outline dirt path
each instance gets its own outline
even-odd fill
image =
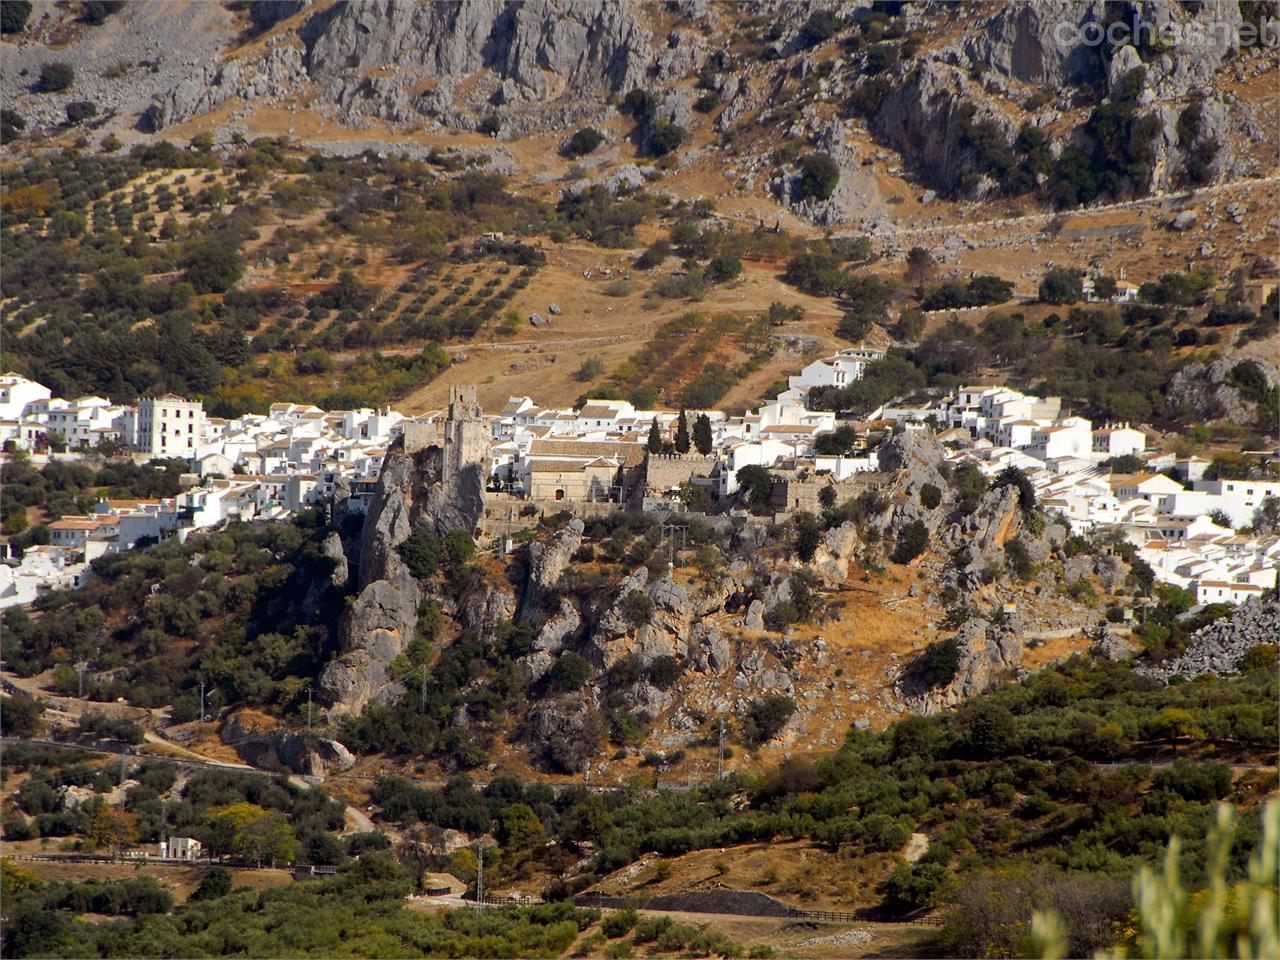
[[[348,824],[343,834],[367,832],[365,833],[377,832],[379,829],[367,815],[357,807],[349,803],[345,809],[345,814]]]

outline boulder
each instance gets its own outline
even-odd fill
[[[1096,658],[1117,661],[1127,660],[1133,653],[1133,646],[1132,641],[1116,634],[1104,622],[1095,633],[1093,642],[1090,648],[1090,654]]]
[[[340,742],[276,727],[273,719],[243,711],[231,716],[223,725],[220,735],[223,742],[232,745],[241,758],[257,768],[274,771],[287,771],[305,776],[323,777],[332,772],[350,769],[357,760]]]
[[[77,809],[86,802],[94,799],[97,795],[92,788],[72,785],[61,785],[55,792],[58,808],[64,811],[69,811]]]
[[[911,687],[911,665],[903,675],[909,705],[920,712],[933,713],[992,688],[1016,675],[1024,652],[1020,625],[1015,618],[1002,622],[995,622],[976,616],[964,623],[956,634],[959,654],[958,664],[953,680],[941,687],[923,691]]]

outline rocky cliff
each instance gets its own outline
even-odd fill
[[[478,464],[457,471],[447,471],[445,450],[432,444],[409,455],[400,442],[388,450],[373,502],[364,521],[359,548],[359,571],[354,598],[339,622],[338,656],[324,668],[320,681],[320,696],[336,712],[359,712],[371,699],[390,700],[404,690],[388,671],[392,663],[414,639],[420,604],[425,597],[422,585],[409,570],[396,548],[418,528],[438,535],[459,529],[471,534],[483,513],[483,473]]]
[[[862,122],[879,142],[900,152],[907,167],[934,190],[971,197],[996,195],[1008,185],[990,162],[997,137],[1012,163],[1026,165],[1014,144],[1024,125],[1044,133],[1052,159],[1070,145],[1089,153],[1095,145],[1087,122],[1092,107],[1128,97],[1149,136],[1129,188],[1139,193],[1181,184],[1190,160],[1207,181],[1239,175],[1253,168],[1238,146],[1267,139],[1269,122],[1257,104],[1226,90],[1275,68],[1273,50],[1240,43],[1242,16],[1238,3],[1106,3],[1101,0],[1027,0],[999,5],[908,4],[888,15],[858,3],[839,8],[840,26],[828,41],[815,43],[804,27],[814,5],[771,3],[654,5],[625,0],[475,0],[459,3],[362,2],[254,4],[254,26],[266,39],[196,61],[186,78],[159,91],[143,122],[157,131],[235,99],[272,105],[299,104],[341,123],[364,124],[373,121],[471,131],[490,118],[503,138],[571,129],[573,124],[614,125],[620,115],[606,100],[637,88],[650,92],[655,110],[629,134],[641,151],[658,120],[711,133],[711,148],[734,154],[734,171],[817,224],[860,222],[869,228],[892,217],[863,153],[852,145]],[[825,201],[795,196],[795,168],[768,160],[769,149],[782,136],[833,156],[842,172],[834,195]],[[724,105],[704,116],[693,110],[694,82]],[[719,138],[774,128],[777,136],[757,146]],[[760,20],[768,20],[763,55],[747,52],[761,38]],[[1115,45],[1095,41],[1107,28],[1122,30]],[[1183,116],[1194,92],[1195,117]]]
[[[1090,151],[1094,146],[1080,102],[1135,99],[1135,114],[1155,123],[1146,179],[1131,185],[1139,193],[1176,186],[1193,152],[1207,164],[1206,178],[1240,174],[1244,169],[1233,152],[1233,133],[1238,129],[1257,129],[1255,113],[1232,95],[1217,91],[1219,73],[1241,52],[1241,11],[1235,2],[1110,4],[1100,0],[1026,0],[1000,5],[960,37],[892,69],[883,81],[886,94],[871,114],[871,126],[884,141],[901,151],[925,181],[941,190],[985,197],[1003,187],[983,161],[994,130],[1005,143],[1012,143],[1024,124],[1045,133],[1055,157],[1069,144]],[[1179,124],[1190,92],[1198,97],[1198,120]],[[1142,76],[1137,91],[1129,88],[1134,70]],[[1097,42],[1110,29],[1119,43]],[[930,14],[923,10],[910,15],[921,24]],[[975,137],[974,126],[984,124],[989,128]]]
[[[305,17],[294,35],[271,36],[264,47],[227,59],[212,59],[183,82],[160,96],[146,118],[147,125],[158,130],[201,113],[231,98],[286,97],[304,85],[319,98],[315,106],[348,123],[373,118],[405,123],[436,115],[453,128],[472,128],[480,117],[497,106],[532,104],[545,113],[553,100],[575,101],[579,114],[590,107],[592,98],[641,86],[656,61],[638,4],[623,0],[551,0],[514,4],[501,0],[475,0],[465,3],[360,2],[330,4]],[[303,9],[299,4],[280,5],[255,20],[265,30]]]
[[[1018,676],[1025,647],[1022,637],[1023,626],[1015,616],[995,619],[976,617],[964,623],[953,638],[956,645],[956,665],[953,679],[939,686],[923,690],[913,683],[909,672],[902,687],[912,708],[923,713],[932,713],[972,697]]]
[[[1280,604],[1273,600],[1265,601],[1251,600],[1230,614],[1203,627],[1194,633],[1185,651],[1178,658],[1159,665],[1138,667],[1139,672],[1167,681],[1175,677],[1190,679],[1206,674],[1225,675],[1238,671],[1243,656],[1259,645],[1276,644],[1280,638]]]
[[[1220,357],[1207,362],[1195,361],[1184,365],[1172,376],[1166,391],[1166,405],[1170,413],[1184,417],[1188,420],[1224,420],[1239,424],[1255,423],[1259,417],[1259,394],[1264,390],[1274,390],[1280,386],[1280,368],[1265,359],[1241,360],[1229,357]]]

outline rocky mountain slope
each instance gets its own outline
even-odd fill
[[[604,762],[597,751],[605,722],[639,725],[628,742],[663,751],[699,740],[714,717],[732,718],[736,730],[752,730],[753,714],[772,698],[790,703],[780,727],[763,740],[834,742],[841,725],[943,708],[1021,674],[1038,662],[1045,628],[1079,650],[1099,614],[1064,594],[1074,580],[1096,580],[1095,565],[1064,555],[1065,528],[1021,501],[1017,485],[994,486],[971,502],[964,500],[933,434],[911,430],[886,439],[880,453],[887,470],[878,484],[809,522],[820,534],[810,553],[796,545],[798,526],[747,517],[691,518],[689,532],[698,548],[670,550],[645,517],[546,518],[526,547],[513,554],[415,578],[400,553],[410,535],[470,531],[479,518],[471,512],[447,517],[442,507],[467,491],[441,496],[436,445],[409,456],[393,446],[361,535],[348,541],[349,563],[361,573],[340,629],[339,655],[323,671],[322,693],[334,716],[358,714],[374,703],[411,705],[417,699],[404,665],[415,636],[438,654],[474,638],[525,636],[512,654],[529,699],[510,698],[505,728],[486,727],[485,711],[461,705],[448,721],[458,730],[481,730],[519,746],[535,766],[575,773]],[[922,612],[913,637],[899,636],[889,649],[875,649],[870,625],[905,601]],[[1112,591],[1123,592],[1127,567],[1117,560],[1105,579]],[[924,557],[904,557],[902,542],[922,535]],[[427,606],[441,611],[442,623],[424,633],[421,618]],[[1015,552],[1034,566],[1019,579],[1008,570]],[[488,669],[476,664],[468,688],[482,690]],[[904,574],[911,584],[904,596],[896,585]],[[566,682],[571,668],[584,672]]]
[[[901,167],[932,192],[974,198],[1031,191],[1058,205],[1263,174],[1274,159],[1267,146],[1275,124],[1275,47],[1248,41],[1266,26],[1266,4],[1250,5],[1248,23],[1235,2],[1125,4],[1058,0],[1048,3],[711,3],[693,0],[670,4],[554,0],[517,4],[488,0],[459,5],[275,0],[229,9],[206,3],[193,25],[171,4],[134,4],[55,50],[51,33],[59,11],[41,9],[7,52],[0,70],[0,97],[34,126],[53,128],[70,100],[95,100],[108,117],[96,134],[120,127],[183,136],[193,120],[225,137],[244,130],[255,110],[287,110],[289,133],[308,116],[362,131],[391,148],[404,133],[480,131],[506,141],[594,126],[613,142],[629,139],[639,154],[652,153],[650,135],[663,122],[684,133],[679,165],[720,154],[744,187],[783,202],[818,224],[847,223],[884,209],[885,198],[863,168],[878,150],[898,151]],[[794,146],[803,144],[832,155],[841,170],[841,188],[829,198],[815,202],[797,188]],[[61,93],[42,93],[31,83],[39,63],[57,56],[82,64],[75,86]],[[179,23],[199,41],[183,43],[181,58],[164,52],[160,37]],[[1082,167],[1081,182],[1059,183],[1058,166]],[[633,89],[647,92],[645,105],[623,99]],[[1116,45],[1097,37],[1117,24]]]

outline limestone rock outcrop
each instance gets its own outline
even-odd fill
[[[1138,672],[1164,680],[1177,676],[1188,680],[1204,674],[1225,675],[1235,672],[1245,654],[1258,645],[1276,643],[1280,637],[1280,602],[1251,600],[1227,616],[1210,623],[1194,633],[1187,647],[1180,657],[1162,664],[1138,667]]]
[[[581,546],[584,524],[580,519],[574,517],[550,543],[535,541],[529,545],[529,570],[520,613],[520,622],[531,623],[545,612],[542,608],[546,598],[569,568],[574,554]]]
[[[413,640],[424,589],[400,557],[397,547],[417,529],[439,536],[457,530],[473,533],[483,514],[487,427],[474,402],[474,389],[456,388],[444,423],[409,424],[403,439],[387,451],[377,489],[362,528],[357,596],[339,620],[338,656],[323,668],[319,694],[335,713],[358,712],[372,699],[391,700],[403,689],[389,674],[389,666]],[[474,627],[494,626],[514,612],[514,604],[501,596],[471,596],[458,613]]]
[[[1224,420],[1236,423],[1248,423],[1257,419],[1258,403],[1246,395],[1239,385],[1243,371],[1237,371],[1237,367],[1253,365],[1262,379],[1272,388],[1280,385],[1280,368],[1265,359],[1253,358],[1246,360],[1228,357],[1221,357],[1210,362],[1195,361],[1184,365],[1171,378],[1166,391],[1166,405],[1171,413],[1181,413],[1195,419]]]
[[[274,726],[274,722],[259,715],[236,713],[223,724],[220,735],[223,742],[232,745],[240,757],[257,768],[275,771],[288,771],[299,775],[323,777],[333,772],[349,769],[357,760],[342,744],[330,739],[310,736]]]
[[[1020,625],[1015,619],[1004,622],[997,622],[983,618],[972,618],[961,627],[956,636],[958,648],[958,663],[953,679],[943,686],[925,691],[909,691],[908,703],[919,712],[932,713],[988,690],[1016,676],[1024,651]]]

